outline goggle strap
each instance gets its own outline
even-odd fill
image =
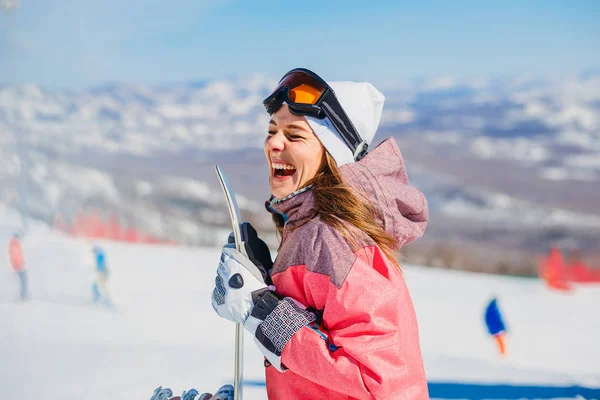
[[[328,116],[338,132],[348,147],[354,152],[357,145],[356,138],[353,138],[346,125],[336,112],[333,110],[329,104],[324,102],[320,106],[327,110],[326,115]]]
[[[353,153],[355,161],[360,160],[366,153],[369,145],[362,139],[336,98],[330,91],[324,101],[319,105],[326,110],[327,115],[346,144]]]
[[[367,142],[363,140],[357,147],[353,155],[355,161],[360,161],[368,152],[368,144]]]

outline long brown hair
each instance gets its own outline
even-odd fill
[[[319,171],[305,186],[313,185],[315,214],[319,216],[327,224],[331,226],[341,233],[355,250],[359,245],[359,239],[356,234],[349,230],[347,224],[351,225],[370,237],[381,249],[395,266],[400,268],[396,259],[397,253],[395,239],[376,223],[376,218],[381,219],[381,212],[365,199],[362,198],[343,182],[335,161],[328,152],[324,150]],[[274,214],[274,220],[278,234],[281,238],[283,234],[283,221]]]

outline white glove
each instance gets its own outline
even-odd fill
[[[250,314],[258,296],[269,290],[274,290],[274,287],[269,287],[265,284],[259,268],[247,257],[235,249],[231,244],[224,246],[221,255],[219,266],[217,270],[216,285],[212,294],[212,305],[216,312],[222,317],[234,322],[243,324]]]
[[[308,310],[304,306],[290,298],[281,299],[274,293],[275,287],[265,285],[260,270],[249,258],[235,249],[232,244],[228,244],[222,249],[221,259],[217,272],[216,285],[212,295],[212,306],[220,316],[234,322],[240,323],[254,336],[254,340],[260,350],[274,367],[281,372],[286,369],[281,363],[281,356],[283,349],[295,333],[308,324],[315,321],[316,317],[314,313]]]

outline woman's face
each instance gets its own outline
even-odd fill
[[[269,181],[272,194],[278,198],[283,198],[301,188],[311,179],[315,176],[319,169],[323,155],[324,149],[321,143],[315,135],[304,117],[295,115],[290,112],[287,105],[283,104],[281,108],[273,115],[268,128],[268,135],[264,143],[264,150],[270,169]]]

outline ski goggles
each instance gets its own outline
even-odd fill
[[[355,162],[361,159],[367,154],[368,145],[361,137],[342,107],[335,95],[334,91],[325,81],[312,71],[302,68],[298,68],[290,71],[284,75],[275,89],[262,103],[271,116],[285,103],[293,114],[297,115],[308,116],[319,119],[329,118],[331,122],[345,143],[353,153]]]

